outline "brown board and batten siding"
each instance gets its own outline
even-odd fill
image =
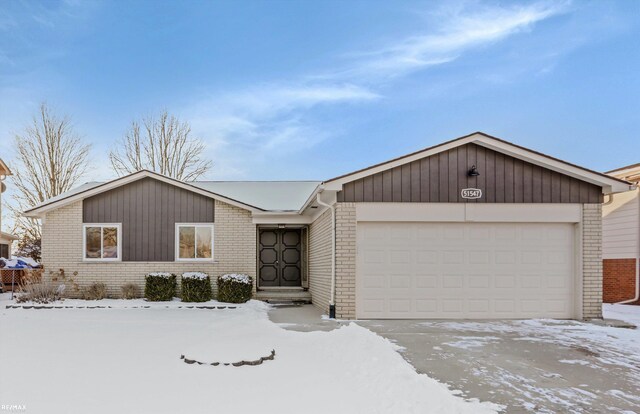
[[[175,223],[214,223],[214,199],[192,192],[152,178],[145,178],[88,198],[83,201],[83,223],[122,223],[122,261],[173,261],[175,257]]]
[[[475,144],[467,144],[344,184],[337,196],[337,202],[462,202],[507,203],[601,203],[603,199],[601,187],[582,181]],[[478,199],[465,199],[461,197],[461,190],[466,188],[477,188],[482,190],[482,197]],[[470,178],[467,174],[472,165],[476,165],[480,176]]]

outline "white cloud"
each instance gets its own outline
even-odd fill
[[[245,171],[242,166],[250,162],[258,162],[267,158],[275,152],[282,154],[309,148],[331,135],[323,128],[315,125],[308,115],[311,109],[321,106],[341,104],[345,105],[378,99],[379,95],[365,88],[350,84],[302,84],[265,85],[232,93],[227,93],[201,100],[183,111],[183,116],[189,120],[196,135],[206,140],[208,149],[216,163],[215,174],[226,178],[241,177]]]
[[[530,30],[534,24],[567,11],[569,2],[539,2],[526,5],[519,5],[508,7],[485,7],[475,10],[470,10],[466,8],[442,11],[435,16],[436,28],[433,32],[414,35],[380,49],[351,55],[357,61],[339,75],[341,76],[374,78],[399,76],[435,65],[440,65],[453,61],[469,49],[494,43],[517,33]]]
[[[456,59],[470,49],[495,43],[515,34],[530,30],[535,23],[567,11],[569,2],[537,2],[504,7],[468,5],[451,9],[443,9],[430,17],[436,22],[430,31],[416,34],[375,50],[350,54],[348,63],[342,70],[323,75],[309,75],[298,83],[263,85],[200,100],[184,111],[184,115],[192,124],[195,133],[207,140],[213,158],[217,163],[215,174],[219,176],[241,178],[244,174],[243,164],[267,160],[274,155],[306,149],[337,133],[313,118],[314,109],[324,106],[333,106],[375,101],[382,97],[376,90],[386,81],[437,65],[443,65]]]

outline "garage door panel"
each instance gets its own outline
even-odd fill
[[[474,289],[491,288],[491,276],[488,274],[471,274],[467,279],[467,286]]]
[[[357,241],[356,315],[360,318],[526,318],[536,317],[567,318],[574,316],[574,268],[573,225],[557,223],[395,223],[357,223]]]

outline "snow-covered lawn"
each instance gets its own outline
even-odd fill
[[[493,413],[497,408],[494,404],[463,400],[444,385],[424,375],[419,375],[396,351],[396,345],[354,323],[330,332],[297,332],[284,330],[268,320],[266,304],[254,301],[234,309],[196,309],[178,308],[176,303],[145,308],[122,308],[123,305],[136,306],[136,302],[112,301],[91,302],[96,305],[110,303],[111,309],[6,309],[7,295],[3,293],[0,304],[0,404],[25,406],[28,413],[243,413],[250,412],[273,413],[300,412],[313,413]],[[180,356],[207,362],[232,362],[268,356],[273,348],[276,353],[275,359],[265,361],[262,365],[241,367],[186,364]]]

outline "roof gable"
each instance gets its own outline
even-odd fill
[[[252,211],[263,211],[263,209],[218,194],[191,184],[178,180],[147,170],[143,170],[103,183],[87,183],[75,189],[48,200],[24,212],[27,217],[37,217],[46,212],[83,199],[114,189],[132,182],[148,177],[171,184],[189,191],[222,201],[240,208]]]
[[[544,168],[601,187],[603,193],[628,191],[630,183],[558,159],[514,144],[481,132],[476,132],[471,134],[403,156],[325,181],[325,187],[329,190],[340,191],[344,184],[387,170],[410,163],[414,161],[440,153],[468,144],[472,143]]]
[[[602,203],[601,187],[530,163],[473,143],[468,143],[346,183],[337,194],[337,202],[450,202],[531,203]],[[476,199],[462,198],[461,190],[469,188],[480,189],[483,195]],[[473,165],[477,167],[478,176],[469,176],[468,172]]]

